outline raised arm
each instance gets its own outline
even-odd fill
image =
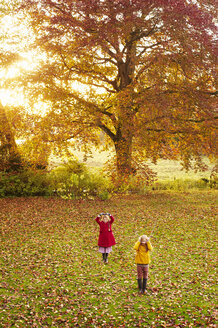
[[[153,248],[149,240],[147,243],[148,250],[151,251],[153,250]]]
[[[140,243],[141,242],[137,241],[134,246],[134,250],[138,251],[140,244]]]
[[[114,218],[110,213],[109,217],[110,215],[110,219],[111,225],[113,223],[115,219]]]
[[[100,215],[98,215],[95,220],[99,225],[100,223]]]

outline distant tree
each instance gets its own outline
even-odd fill
[[[15,138],[15,131],[10,123],[10,120],[7,113],[7,109],[0,100],[0,171],[6,170],[7,171],[17,171],[22,167],[22,163],[21,156],[18,149]],[[1,1],[0,6],[0,39],[1,43],[0,48],[0,67],[2,71],[7,69],[11,65],[19,59],[19,55],[15,52],[11,50],[8,44],[8,36],[2,28],[4,18],[10,13],[12,9],[13,1],[9,3],[5,1]],[[4,89],[5,85],[4,78],[1,78],[0,84],[0,88]]]
[[[7,117],[6,111],[0,101],[0,171],[15,171],[19,170],[22,165],[21,162],[21,157],[16,143],[14,134],[13,130],[10,125],[9,121]]]
[[[4,105],[0,100],[0,171],[18,171],[27,167],[46,168],[48,157],[45,150],[46,147],[37,147],[38,145],[37,141],[33,136],[30,131],[32,124],[36,124],[37,118],[24,110],[24,108],[16,103],[12,105]],[[0,60],[1,76],[0,85],[1,93],[4,98],[4,94],[11,86],[11,82],[10,73],[18,69],[19,62],[23,59],[21,53],[23,50],[23,46],[20,41],[22,32],[24,32],[20,26],[16,25],[18,22],[15,13],[16,6],[19,0],[12,0],[10,1],[1,1],[0,6]],[[22,146],[16,143],[18,138],[27,141],[22,143]],[[15,100],[19,91],[17,90],[15,85]],[[27,39],[26,32],[24,37]]]
[[[201,166],[201,155],[215,155],[215,131],[216,125],[215,102],[216,98],[215,79],[216,46],[215,39],[216,26],[214,17],[216,9],[214,0],[147,0],[22,0],[22,10],[27,16],[35,34],[34,46],[47,54],[46,59],[42,56],[37,70],[26,79],[26,85],[34,101],[46,101],[49,109],[41,120],[40,140],[57,145],[65,145],[69,141],[77,139],[79,144],[99,143],[99,131],[103,131],[107,137],[110,145],[114,146],[119,179],[127,178],[136,171],[138,162],[150,158],[155,162],[158,158],[180,158],[187,169],[191,166],[191,160],[195,159],[197,166]],[[79,83],[80,89],[75,90],[75,82]]]

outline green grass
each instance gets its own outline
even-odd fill
[[[198,180],[202,178],[209,179],[212,169],[216,163],[214,162],[210,162],[208,158],[204,158],[204,163],[209,167],[204,171],[200,171],[196,172],[193,168],[187,172],[183,169],[181,163],[176,160],[158,159],[156,165],[149,160],[146,162],[153,171],[157,173],[157,177],[159,181],[166,181],[178,179],[185,180]],[[100,151],[93,148],[91,153],[86,157],[85,163],[89,166],[96,168],[101,167],[106,163],[111,160],[113,154],[108,151]],[[73,151],[73,153],[78,160],[84,162],[84,154],[79,151]],[[61,164],[61,159],[54,157],[51,160],[51,166],[55,165],[56,166]]]
[[[156,173],[157,171],[157,176],[158,180],[162,181],[169,180],[181,179],[184,180],[192,180],[190,179],[197,180],[204,178],[209,179],[210,177],[211,171],[212,169],[215,165],[215,163],[211,163],[206,157],[203,162],[208,166],[208,169],[204,171],[200,171],[196,172],[192,169],[186,172],[182,167],[181,163],[179,161],[173,160],[164,160],[162,159],[158,160],[156,165],[152,163],[149,161],[148,163],[151,169],[153,169]]]
[[[181,163],[177,160],[158,159],[156,164],[152,163],[149,159],[146,163],[156,174],[156,181],[151,187],[151,189],[158,190],[166,190],[185,191],[189,190],[210,189],[211,187],[209,182],[211,173],[216,163],[217,162],[211,162],[206,156],[203,160],[204,164],[208,167],[203,171],[195,171],[193,168],[188,171],[184,170]],[[76,159],[80,161],[85,163],[89,168],[102,168],[109,161],[111,161],[112,153],[108,151],[100,151],[93,148],[91,152],[84,161],[84,154],[80,151],[74,151],[73,153]],[[61,165],[62,161],[61,158],[53,157],[50,164],[51,168],[55,166]],[[215,188],[214,184],[212,188]]]
[[[149,189],[156,190],[165,190],[184,191],[203,190],[210,189],[211,187],[209,180],[205,180],[201,179],[197,180],[193,179],[176,179],[174,180],[169,180],[155,181],[151,186],[150,184]],[[213,187],[215,190],[215,185]]]
[[[0,327],[114,327],[216,327],[216,221],[217,191],[203,191],[189,193],[163,192],[154,191],[142,196],[117,196],[105,201],[94,201],[65,200],[53,198],[22,198],[0,199],[1,264],[0,268]],[[154,227],[152,260],[147,295],[139,295],[137,289],[133,245],[142,233],[150,234]],[[110,255],[108,265],[103,264],[97,247],[98,227],[94,220],[97,214],[104,211],[112,213],[115,218],[113,230],[117,244]]]

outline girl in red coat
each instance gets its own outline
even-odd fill
[[[99,251],[101,253],[102,253],[104,263],[108,263],[108,255],[112,250],[112,246],[116,244],[114,236],[112,232],[112,227],[111,229],[112,224],[114,221],[114,219],[112,215],[108,213],[100,213],[95,220],[99,224],[100,228],[100,232],[98,241]]]

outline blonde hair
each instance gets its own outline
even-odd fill
[[[107,219],[106,223],[107,222],[111,221],[110,220],[110,219],[109,215],[102,215],[101,220],[102,221],[104,221],[104,219]]]
[[[139,242],[142,243],[147,243],[148,241],[149,240],[147,235],[143,235],[139,237]]]
[[[148,247],[147,243],[149,239],[147,235],[143,235],[139,237],[139,242],[145,244],[144,247],[145,245],[146,252],[148,252]]]

